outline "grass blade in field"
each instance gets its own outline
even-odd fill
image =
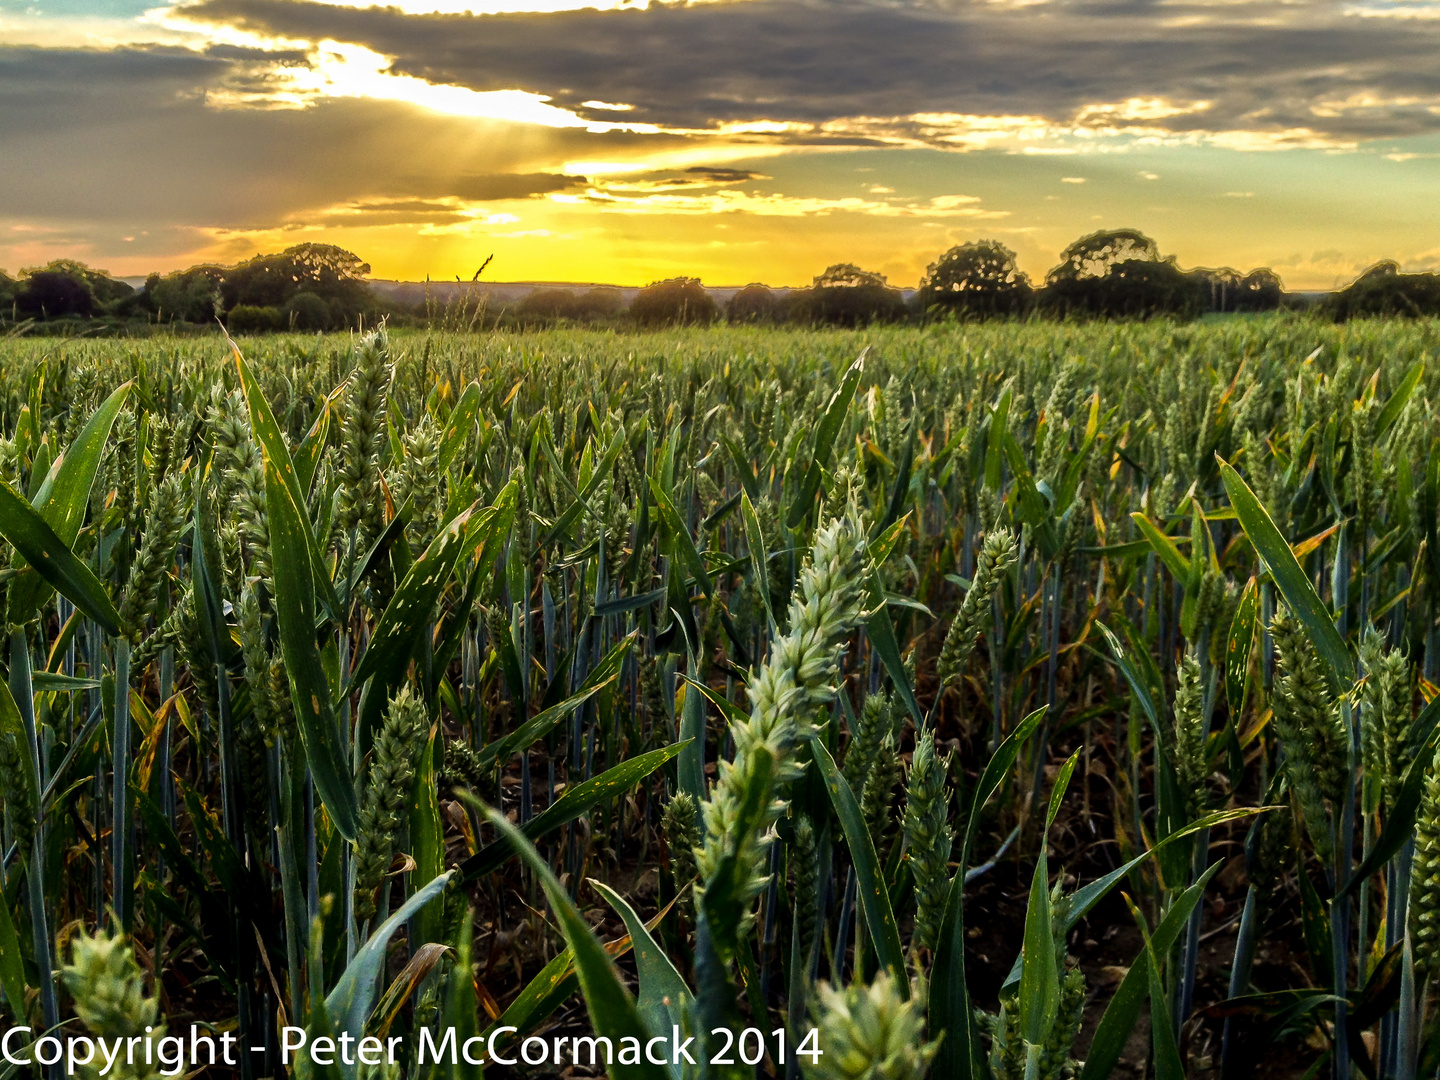
[[[557,704],[549,707],[523,723],[508,735],[489,743],[479,751],[479,765],[488,768],[493,764],[506,762],[511,755],[524,749],[543,736],[566,716],[619,676],[621,664],[636,639],[632,635],[622,640],[591,671],[579,691]]]
[[[67,547],[73,547],[88,506],[95,478],[114,424],[133,386],[133,381],[123,384],[110,394],[90,418],[35,493],[33,504],[37,512]],[[46,596],[44,580],[25,574],[11,586],[10,609],[19,612],[34,610]]]
[[[1301,567],[1267,511],[1234,468],[1221,459],[1220,468],[1226,489],[1243,529],[1270,572],[1290,608],[1305,627],[1326,666],[1333,689],[1346,691],[1355,681],[1355,664],[1331,614],[1319,597],[1309,577]]]
[[[1236,608],[1227,637],[1225,660],[1225,683],[1226,697],[1233,723],[1238,727],[1245,703],[1248,686],[1249,665],[1259,613],[1259,596],[1256,578],[1247,581]]]
[[[29,563],[29,567],[111,635],[119,632],[120,617],[108,593],[87,565],[75,556],[68,545],[45,521],[27,500],[8,484],[0,482],[0,532]],[[22,625],[34,615],[34,605],[23,611],[15,606],[20,597],[12,595],[9,619]],[[43,596],[34,598],[36,604]]]
[[[338,1030],[357,1036],[362,1034],[374,1003],[377,982],[382,972],[390,939],[398,929],[422,908],[442,895],[454,872],[449,871],[438,876],[416,892],[393,914],[376,929],[351,961],[326,999],[326,1010]],[[346,1072],[354,1073],[353,1065]]]
[[[432,728],[416,769],[409,811],[411,854],[415,862],[415,879],[421,881],[433,880],[443,872],[445,859],[445,838],[439,803],[438,776],[443,755],[441,734],[437,725]],[[412,945],[443,941],[443,911],[429,906],[418,912],[414,920],[414,938]]]
[[[831,397],[816,435],[811,462],[790,506],[786,521],[788,527],[793,528],[800,524],[815,504],[824,470],[828,463],[836,441],[856,392],[869,350],[868,346],[851,365],[842,379],[841,384]]]
[[[533,843],[554,830],[588,812],[601,801],[621,794],[677,756],[688,743],[680,742],[625,760],[606,771],[569,789],[556,801],[522,826],[521,833]],[[463,880],[469,881],[495,871],[516,851],[501,837],[460,864],[459,870]]]
[[[639,993],[635,1007],[654,1037],[670,1037],[672,1027],[681,1026],[693,1000],[689,989],[669,958],[656,942],[628,901],[613,889],[601,882],[591,879],[590,883],[604,898],[624,922],[631,939],[639,981]],[[677,1061],[670,1065],[672,1080],[681,1080],[681,1067]]]
[[[297,725],[315,786],[340,833],[352,842],[358,834],[358,802],[350,768],[331,704],[332,690],[325,675],[315,635],[315,592],[301,512],[296,506],[278,468],[267,460],[265,474],[271,548],[274,555],[275,605],[281,643]]]
[[[618,1044],[625,1038],[638,1039],[642,1045],[650,1037],[632,998],[620,978],[611,959],[546,863],[526,838],[499,811],[488,809],[488,820],[514,847],[539,880],[572,953],[594,1032]],[[612,1077],[640,1080],[668,1080],[668,1074],[660,1067],[647,1061],[636,1065],[612,1065],[609,1071]]]
[[[1173,538],[1169,537],[1142,512],[1132,512],[1131,518],[1139,528],[1154,551],[1178,581],[1185,583],[1191,575],[1191,560],[1181,554]]]
[[[352,672],[346,692],[362,685],[376,674],[387,688],[394,685],[414,654],[425,627],[431,621],[436,602],[451,580],[453,571],[463,548],[470,520],[476,509],[473,505],[448,522],[411,567],[379,619],[364,653]]]
[[[467,386],[446,420],[439,455],[439,468],[442,472],[448,469],[471,431],[478,416],[481,403],[481,389],[478,383],[472,381]]]
[[[931,975],[929,1025],[932,1031],[946,1031],[931,1074],[938,1080],[974,1080],[982,1075],[980,1061],[980,1046],[971,1007],[964,962],[963,894],[970,850],[979,825],[981,811],[1009,773],[1020,750],[1045,719],[1045,707],[1030,714],[999,744],[975,786],[956,873],[951,882]]]
[[[1425,365],[1423,360],[1417,360],[1406,372],[1396,389],[1383,407],[1375,422],[1374,433],[1377,438],[1387,432],[1398,418],[1411,398],[1423,375]]]
[[[272,475],[286,489],[290,501],[297,509],[298,541],[288,556],[306,559],[311,564],[313,579],[312,592],[317,588],[328,613],[338,622],[343,620],[343,612],[307,514],[305,492],[285,441],[261,388],[233,340],[231,346],[250,415],[252,429],[262,448],[266,468],[267,510],[276,501],[268,492]]]
[[[880,961],[893,974],[902,995],[908,999],[909,982],[905,971],[903,949],[894,915],[870,831],[859,804],[845,779],[840,774],[829,752],[819,739],[811,739],[810,746],[845,836],[856,874],[859,900],[864,910],[867,930],[870,935]]]
[[[1179,896],[1155,930],[1149,948],[1142,950],[1124,976],[1106,1008],[1096,1029],[1080,1080],[1106,1080],[1119,1062],[1127,1041],[1149,992],[1149,959],[1151,955],[1167,955],[1179,937],[1208,883],[1223,865],[1223,861],[1217,861],[1189,888]]]
[[[26,984],[18,936],[6,898],[0,894],[0,986],[4,991],[9,1006],[12,1023],[23,1023]]]

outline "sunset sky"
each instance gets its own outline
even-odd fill
[[[1185,266],[1273,267],[1291,289],[1328,288],[1387,256],[1409,269],[1440,269],[1440,0],[738,0],[637,4],[608,0],[458,0],[205,0],[158,7],[146,0],[0,0],[0,266],[12,273],[63,254],[126,276],[239,259],[309,240],[339,244],[366,258],[381,278],[468,277],[493,252],[486,279],[645,282],[684,273],[714,284],[805,284],[831,262],[852,261],[909,287],[946,247],[974,238],[999,238],[1039,280],[1071,239],[1104,227],[1138,226]]]

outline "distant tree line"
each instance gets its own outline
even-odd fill
[[[365,280],[371,267],[352,253],[331,245],[301,244],[277,254],[261,255],[233,266],[201,265],[164,275],[151,274],[140,289],[70,258],[55,260],[45,266],[25,269],[14,279],[0,270],[0,312],[14,320],[93,320],[212,324],[218,319],[233,332],[344,329],[389,313]]]
[[[1149,237],[1132,228],[1096,232],[1074,241],[1037,286],[1018,268],[1015,253],[997,240],[978,240],[952,247],[928,267],[917,289],[908,298],[879,274],[848,263],[831,265],[804,289],[780,290],[754,283],[739,290],[722,307],[696,277],[675,277],[641,288],[627,308],[621,289],[539,287],[515,304],[490,306],[482,299],[451,301],[442,311],[431,298],[409,306],[380,297],[366,280],[371,267],[353,253],[332,245],[304,244],[228,266],[200,265],[168,274],[151,274],[140,289],[74,260],[62,259],[9,276],[0,270],[0,321],[104,321],[120,324],[223,324],[232,333],[339,330],[379,320],[460,328],[522,328],[563,323],[657,326],[728,323],[858,326],[881,322],[1043,317],[1133,319],[1256,312],[1306,305],[1331,318],[1440,315],[1440,273],[1402,273],[1395,261],[1380,262],[1348,286],[1312,303],[1285,292],[1280,278],[1266,267],[1243,273],[1229,268],[1184,270]]]
[[[980,240],[953,247],[928,267],[918,289],[908,300],[879,274],[848,264],[832,265],[805,289],[782,292],[760,284],[747,285],[732,297],[722,315],[732,323],[782,323],[855,325],[908,319],[1026,317],[1030,316],[1111,318],[1194,317],[1209,313],[1251,312],[1277,309],[1287,301],[1280,278],[1267,268],[1245,274],[1229,269],[1183,271],[1172,258],[1162,258],[1154,241],[1138,231],[1126,229],[1095,233],[1074,242],[1038,288],[1017,266],[1015,253],[997,240]],[[683,278],[656,283],[641,291],[631,311],[639,323],[705,322],[722,317],[717,305],[705,305],[698,280]]]
[[[1424,316],[1440,313],[1440,274],[1430,273],[1402,274],[1397,263],[1387,260],[1374,265],[1347,287],[1327,296],[1320,305],[1323,311],[1338,321],[1361,317]]]

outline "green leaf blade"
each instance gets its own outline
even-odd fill
[[[1274,579],[1288,606],[1305,627],[1326,666],[1333,689],[1344,693],[1353,683],[1355,676],[1354,660],[1331,615],[1318,595],[1309,577],[1302,568],[1265,508],[1237,472],[1222,459],[1220,465],[1223,480],[1232,505],[1247,536]]]

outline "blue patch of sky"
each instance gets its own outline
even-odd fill
[[[39,16],[53,18],[99,17],[125,19],[138,17],[146,11],[164,5],[164,0],[0,0],[0,14]]]

